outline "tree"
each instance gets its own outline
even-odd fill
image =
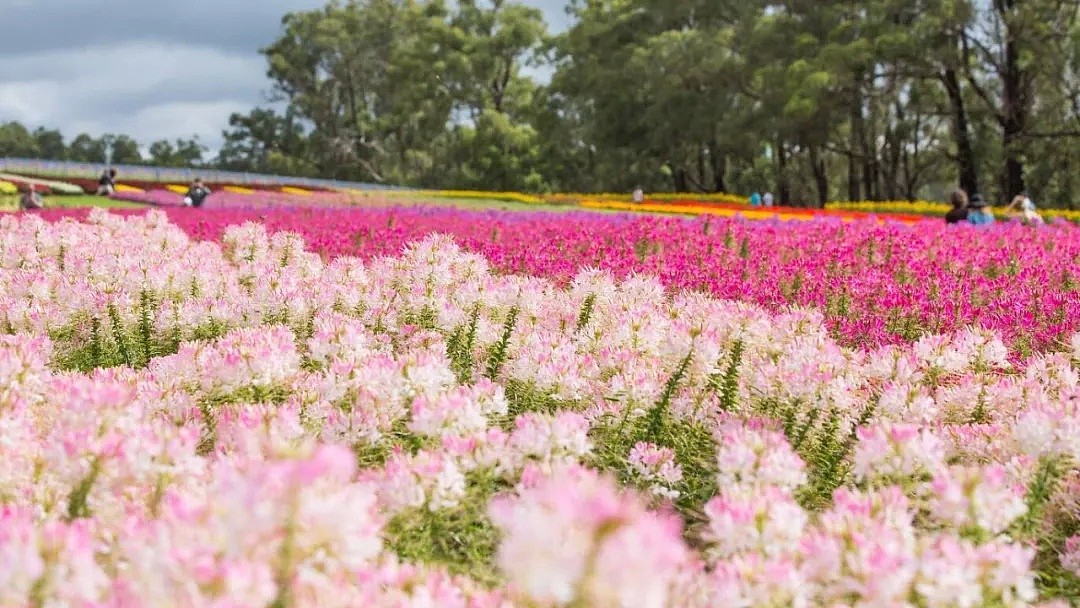
[[[331,177],[413,185],[451,186],[491,182],[526,187],[536,172],[525,168],[510,181],[503,165],[480,160],[490,149],[478,149],[491,133],[501,133],[504,153],[522,153],[526,158],[508,161],[511,166],[525,167],[535,160],[536,141],[523,144],[520,138],[536,138],[536,132],[528,123],[535,83],[519,74],[522,66],[535,60],[547,33],[539,12],[516,2],[498,0],[483,4],[470,0],[461,1],[452,12],[443,0],[370,0],[345,4],[332,3],[320,10],[288,14],[284,19],[282,36],[263,51],[269,61],[269,73],[279,99],[287,104],[290,125],[304,125],[303,145],[296,143],[297,129],[276,129],[280,136],[293,139],[289,145],[273,145],[254,131],[255,123],[234,125],[234,137],[224,157],[229,163],[246,156],[289,158],[302,150],[318,174]],[[255,116],[264,135],[275,121]],[[507,119],[485,116],[488,111],[505,115]]]
[[[47,160],[63,160],[67,155],[67,148],[65,144],[63,136],[60,131],[53,129],[47,129],[43,127],[39,127],[33,131],[33,136],[36,142],[38,157]]]
[[[112,164],[141,164],[143,160],[138,142],[129,136],[125,135],[115,135],[111,142],[110,155]]]
[[[444,66],[438,51],[445,42],[445,9],[440,2],[399,3],[392,0],[373,0],[364,3],[330,4],[323,9],[286,15],[283,35],[263,51],[270,64],[269,72],[276,90],[298,120],[310,125],[311,159],[323,176],[380,181],[408,181],[416,167],[410,167],[409,150],[421,147],[446,129],[452,102],[438,77]]]
[[[152,142],[148,148],[150,163],[157,166],[163,166],[168,167],[177,166],[176,161],[176,151],[173,145],[167,140],[162,139]]]
[[[68,149],[68,155],[71,160],[80,162],[95,163],[103,163],[107,162],[107,148],[105,143],[101,138],[96,139],[85,133],[80,133],[71,142]]]
[[[198,167],[204,165],[204,155],[209,149],[202,143],[197,135],[186,139],[180,138],[176,140],[174,151],[175,156],[174,162],[177,166],[188,167]]]
[[[10,122],[0,125],[0,157],[36,158],[39,153],[38,143],[32,133],[22,124],[18,122]]]
[[[974,61],[967,65],[966,78],[1000,128],[1003,163],[1000,186],[1005,197],[1009,198],[1025,190],[1025,157],[1034,137],[1034,110],[1042,80],[1055,82],[1063,78],[1061,56],[1068,52],[1069,34],[1076,27],[1080,0],[992,0],[987,8],[977,12],[970,28],[964,32],[963,44],[974,56]],[[1080,134],[1061,131],[1060,136],[1076,137]],[[1072,118],[1080,121],[1080,115],[1074,107]],[[994,94],[988,85],[996,83],[998,91]]]
[[[511,114],[518,110],[523,95],[528,95],[535,86],[532,81],[521,76],[520,69],[528,65],[537,65],[540,57],[539,50],[546,37],[546,27],[542,14],[538,9],[502,0],[479,2],[475,0],[459,0],[457,11],[450,20],[450,34],[454,41],[454,51],[449,62],[453,80],[452,88],[456,98],[473,120],[477,120],[481,113],[489,109],[501,114]]]
[[[230,128],[223,133],[224,143],[215,162],[221,169],[303,176],[314,175],[315,166],[307,160],[308,149],[306,135],[302,126],[295,118],[290,109],[282,116],[272,109],[256,108],[246,115],[233,113],[229,120]]]
[[[179,138],[173,142],[164,139],[153,142],[149,147],[150,163],[157,166],[170,167],[200,167],[204,165],[203,156],[207,150],[196,135],[188,139]]]

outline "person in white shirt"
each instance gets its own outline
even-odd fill
[[[763,203],[764,207],[772,207],[774,203],[774,195],[770,192],[766,192],[763,197]]]
[[[1017,219],[1030,224],[1039,224],[1043,223],[1042,217],[1038,214],[1037,209],[1031,199],[1027,194],[1020,194],[1014,198],[1006,210],[1007,217]]]

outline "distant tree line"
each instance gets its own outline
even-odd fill
[[[161,140],[150,143],[144,154],[138,141],[127,135],[106,134],[97,138],[82,132],[69,141],[59,130],[41,127],[32,130],[17,121],[0,124],[0,157],[24,158],[50,160],[63,160],[103,164],[107,163],[137,165],[141,164],[166,167],[188,167],[213,166],[213,162],[204,158],[209,149],[200,142],[197,136],[187,139],[180,138],[175,141]]]
[[[1080,0],[569,0],[570,28],[551,35],[539,11],[512,0],[336,0],[319,9],[285,15],[280,36],[263,50],[273,91],[266,105],[230,117],[223,147],[211,163],[222,168],[428,187],[542,191],[628,191],[638,185],[648,190],[751,192],[771,189],[782,203],[816,206],[826,201],[940,198],[956,187],[1000,201],[1027,189],[1040,206],[1080,205]],[[159,153],[173,162],[188,148],[178,141]],[[66,146],[70,152],[98,145],[80,135]]]

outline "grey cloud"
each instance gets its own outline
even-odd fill
[[[156,41],[187,45],[207,45],[243,52],[253,52],[270,43],[279,29],[282,16],[287,12],[313,9],[325,5],[325,0],[87,0],[0,0],[0,22],[8,26],[4,36],[0,38],[0,53],[50,50],[61,46],[72,48],[106,45],[129,38],[152,37]],[[566,22],[563,0],[532,0],[525,2],[543,9],[552,27],[562,27]]]
[[[220,49],[242,52],[254,52],[271,42],[279,29],[281,18],[286,12],[316,8],[325,4],[319,0],[35,0],[26,2],[0,3],[0,21],[8,29],[0,40],[0,53],[44,51],[59,48],[81,48],[113,44],[128,39],[151,38],[159,42],[195,46],[210,45]]]
[[[70,137],[84,131],[91,134],[126,133],[146,144],[157,139],[198,135],[212,148],[218,148],[230,112],[245,111],[264,101],[271,84],[265,75],[266,63],[257,51],[278,36],[281,18],[286,12],[312,9],[324,5],[326,0],[0,0],[0,21],[7,28],[0,42],[0,120],[18,120],[32,127],[39,125],[58,128]],[[543,10],[553,30],[565,28],[564,0],[524,0]]]
[[[77,129],[99,134],[106,132],[125,132],[143,141],[165,137],[187,136],[196,133],[215,146],[230,112],[246,110],[261,101],[261,93],[269,88],[261,58],[254,54],[233,54],[213,48],[173,46],[153,42],[135,41],[106,48],[93,48],[82,51],[51,51],[13,55],[0,64],[0,115],[32,125],[42,124],[59,128],[71,136]]]

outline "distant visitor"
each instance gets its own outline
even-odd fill
[[[201,178],[196,178],[189,188],[189,189],[183,200],[185,206],[201,207],[207,198],[211,193],[210,189],[203,184]]]
[[[644,202],[644,193],[642,187],[638,187],[633,190],[632,197],[633,202],[639,204]]]
[[[772,207],[774,204],[774,195],[770,192],[766,192],[763,196],[763,205],[766,207]]]
[[[762,202],[762,198],[760,194],[756,191],[751,194],[749,201],[751,206],[756,207],[761,206]]]
[[[114,169],[111,168],[104,171],[99,179],[98,188],[96,194],[102,196],[109,196],[115,192],[115,178],[118,172]]]

